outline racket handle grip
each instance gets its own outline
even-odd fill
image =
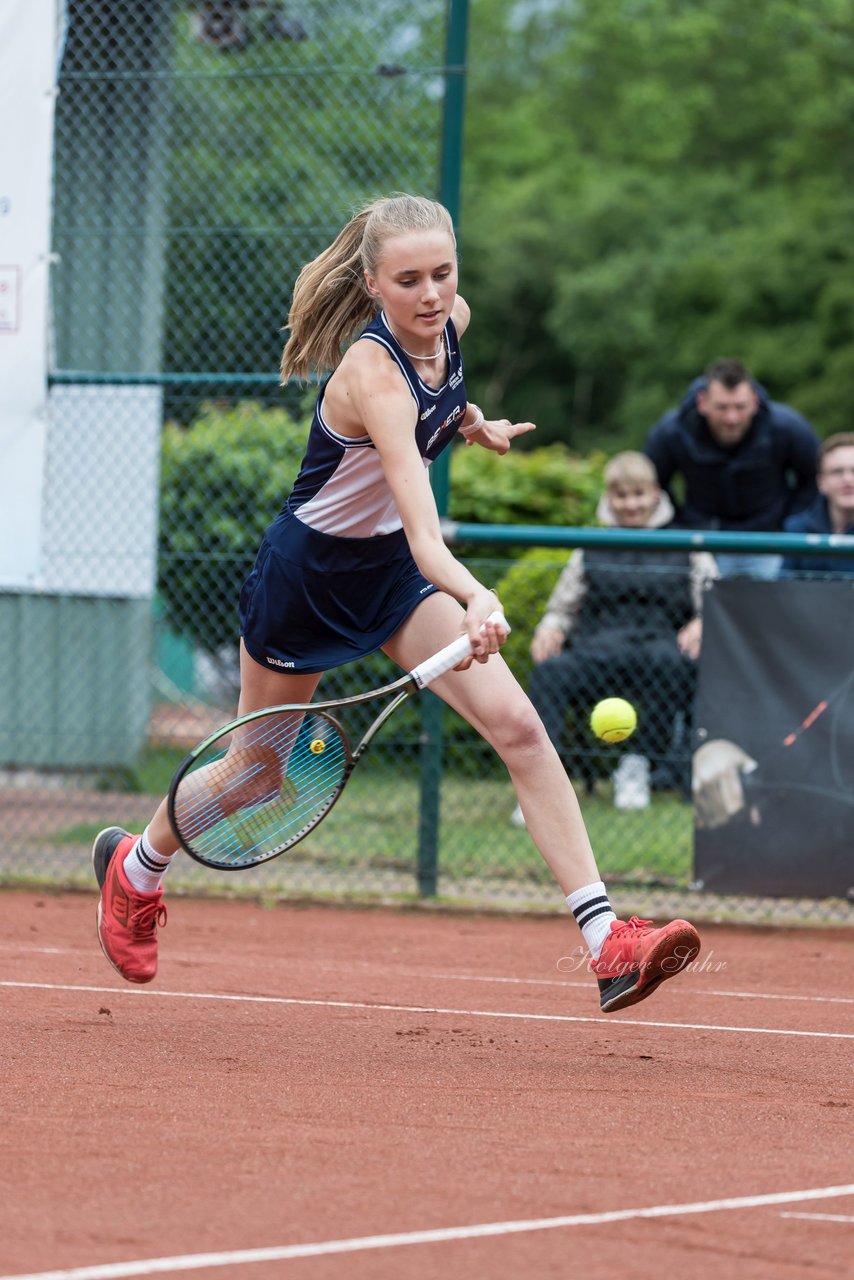
[[[471,644],[467,635],[463,635],[414,668],[409,674],[420,688],[425,687],[441,675],[450,670],[472,653]],[[504,628],[509,634],[510,628],[502,611],[496,609],[489,617],[489,621]]]

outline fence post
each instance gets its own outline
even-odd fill
[[[420,752],[420,793],[417,876],[419,896],[431,897],[436,895],[438,886],[438,844],[440,809],[440,791],[443,762],[442,719],[442,702],[436,695],[427,691],[422,696]]]
[[[456,224],[458,220],[463,126],[468,0],[448,0],[445,70],[445,92],[442,131],[440,198]],[[436,896],[438,881],[440,802],[440,791],[443,761],[442,722],[442,705],[437,696],[427,693],[421,701],[421,759],[417,883],[420,896]],[[440,516],[447,515],[449,491],[449,450],[445,450],[432,466],[432,484]]]

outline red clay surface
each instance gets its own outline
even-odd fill
[[[366,1280],[534,1276],[613,1280],[614,1275],[781,1280],[854,1275],[854,1154],[851,1087],[854,1028],[851,931],[774,932],[705,928],[698,965],[625,1014],[600,1017],[593,979],[570,960],[579,940],[570,921],[298,908],[172,899],[156,983],[138,989],[122,982],[101,957],[94,931],[95,897],[0,893],[2,1124],[0,1278],[50,1271],[82,1278],[90,1266],[127,1263],[111,1275],[154,1275],[153,1258],[185,1258],[155,1273],[224,1280]],[[329,1252],[328,1241],[531,1220],[525,1231]],[[692,1204],[690,1213],[543,1228],[546,1218]],[[307,1244],[322,1246],[314,1256],[228,1259],[236,1252]],[[726,1209],[709,1202],[780,1194],[792,1200]],[[810,1200],[802,1193],[840,1187],[849,1191]]]

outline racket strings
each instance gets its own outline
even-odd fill
[[[274,732],[257,728],[239,739],[237,743],[231,742],[200,758],[187,786],[179,793],[180,817],[187,834],[197,834],[241,808],[250,807],[246,797],[253,794],[255,804],[265,804],[280,794],[272,782],[276,770],[270,768],[269,751],[275,753],[277,762],[286,766],[294,741],[294,734],[285,728]],[[285,774],[282,778],[283,789],[291,784]]]
[[[293,838],[325,810],[339,791],[350,761],[349,745],[341,727],[327,715],[302,713],[267,717],[209,745],[178,784],[174,801],[174,817],[180,836],[209,862],[236,866],[266,859],[272,850]]]

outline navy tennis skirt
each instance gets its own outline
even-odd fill
[[[319,673],[379,650],[410,615],[419,602],[439,589],[421,574],[412,557],[404,531],[368,538],[337,537],[313,530],[286,509],[266,531],[252,569],[241,590],[239,606],[241,636],[252,659],[270,669],[300,673]]]

